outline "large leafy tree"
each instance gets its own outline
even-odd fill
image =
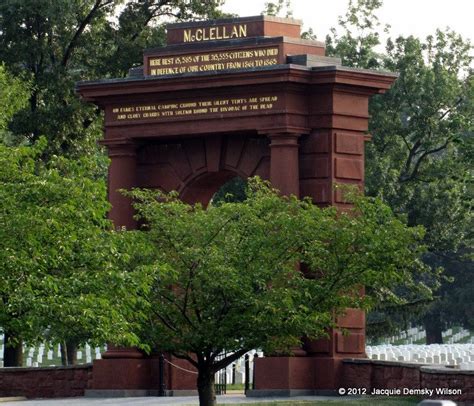
[[[142,64],[142,49],[152,46],[161,46],[164,42],[164,32],[163,19],[184,20],[217,16],[221,0],[198,1],[194,0],[136,0],[130,1],[106,0],[10,0],[0,2],[0,59],[13,75],[18,75],[31,81],[32,90],[28,105],[18,113],[10,124],[10,128],[17,136],[17,140],[35,142],[42,134],[48,137],[48,148],[45,155],[68,153],[79,155],[96,152],[96,140],[101,134],[101,123],[99,111],[80,102],[74,92],[75,82],[82,80],[125,76],[129,68]]]
[[[115,329],[118,337],[127,337],[123,316],[114,310],[118,306],[124,307],[121,299],[126,298],[125,289],[133,289],[133,284],[126,281],[128,273],[112,272],[122,257],[117,249],[121,236],[109,232],[110,227],[106,215],[109,206],[106,199],[106,189],[104,180],[94,180],[93,174],[97,169],[95,161],[84,159],[77,161],[55,158],[46,164],[38,159],[45,147],[44,138],[37,145],[14,148],[0,145],[0,328],[5,334],[4,366],[21,366],[22,340],[31,342],[46,339],[58,342],[71,341],[79,344],[91,339],[94,343],[103,343],[107,332]],[[134,334],[129,334],[127,338],[132,339]]]
[[[380,40],[377,32],[380,27],[375,13],[381,4],[381,0],[350,1],[348,14],[340,20],[342,34],[334,30],[327,40],[329,53],[343,57],[344,64],[355,67],[384,69],[398,72],[400,76],[389,92],[373,99],[370,106],[371,117],[370,130],[373,137],[367,149],[367,194],[380,195],[396,212],[405,214],[410,225],[422,224],[427,230],[425,239],[429,252],[424,261],[434,266],[443,266],[452,271],[451,261],[462,261],[464,273],[473,274],[472,262],[466,257],[472,244],[472,166],[474,103],[474,77],[472,73],[471,44],[452,31],[438,31],[424,41],[413,37],[401,37],[387,40],[385,53],[375,52]],[[456,276],[453,284],[446,284],[440,292],[443,300],[433,302],[422,320],[418,313],[410,311],[410,321],[425,323],[429,342],[441,340],[441,329],[448,323],[465,319],[455,307],[446,305],[447,301],[457,299],[450,293],[462,288],[460,273],[447,272],[447,276]],[[392,323],[392,327],[399,328],[400,323]]]
[[[148,255],[140,264],[134,263],[135,273],[142,275],[146,287],[141,310],[147,317],[139,333],[143,347],[155,351],[166,351],[189,361],[198,371],[197,384],[201,406],[215,405],[214,374],[253,348],[263,348],[267,353],[289,351],[303,335],[313,338],[324,336],[327,329],[333,325],[334,315],[349,307],[365,308],[383,298],[392,301],[400,300],[392,288],[402,282],[406,289],[429,295],[431,290],[414,276],[429,269],[418,260],[421,250],[422,229],[408,228],[379,200],[357,198],[354,211],[342,213],[333,208],[320,209],[309,201],[282,197],[267,185],[254,179],[250,181],[246,200],[203,208],[200,204],[191,206],[180,201],[177,195],[145,190],[134,191],[137,211],[147,231],[128,232],[128,237]],[[361,285],[371,286],[370,294],[363,296],[359,294]],[[305,262],[305,273],[300,272],[294,264]],[[228,355],[217,357],[226,350]]]
[[[105,0],[13,0],[0,2],[0,97],[0,136],[8,145],[33,144],[43,135],[49,141],[36,158],[45,161],[54,160],[57,155],[68,155],[74,158],[92,156],[101,170],[85,176],[104,177],[106,164],[96,142],[102,135],[101,114],[97,108],[82,103],[74,92],[75,83],[80,80],[125,76],[129,68],[141,64],[143,48],[162,45],[164,41],[164,30],[163,21],[184,20],[217,16],[221,0],[200,1],[164,0],[141,0],[129,1]],[[75,353],[73,344],[83,337],[74,338],[69,344],[71,354]]]

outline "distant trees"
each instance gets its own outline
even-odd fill
[[[380,25],[374,12],[383,4],[380,0],[359,0],[350,2],[347,15],[340,19],[341,34],[335,28],[327,39],[328,53],[342,57],[344,65],[362,68],[384,69],[397,72],[401,75],[387,94],[374,97],[370,105],[372,142],[367,144],[366,173],[366,192],[370,195],[379,195],[397,213],[405,215],[410,225],[423,225],[426,229],[425,240],[430,253],[424,257],[426,263],[447,268],[446,276],[454,276],[454,283],[446,282],[440,293],[440,299],[431,303],[425,317],[410,310],[403,319],[425,324],[428,342],[440,342],[442,329],[451,323],[464,321],[462,307],[449,305],[463,289],[473,289],[462,281],[472,279],[474,270],[472,259],[473,199],[473,180],[472,176],[474,141],[473,132],[474,108],[474,76],[472,70],[472,45],[452,31],[438,31],[424,41],[413,37],[401,37],[387,40],[385,53],[378,52]],[[387,333],[387,326],[395,319],[387,317],[379,330]],[[474,306],[473,296],[464,295],[470,307]],[[420,302],[414,298],[414,304]]]
[[[75,156],[98,153],[97,141],[102,135],[100,111],[93,106],[82,103],[74,92],[76,81],[83,80],[125,76],[129,68],[142,64],[142,52],[144,48],[163,45],[166,38],[162,17],[181,20],[215,17],[221,14],[218,9],[223,0],[200,1],[196,0],[142,0],[125,2],[109,0],[11,0],[0,2],[0,61],[14,77],[19,77],[31,83],[31,90],[27,103],[12,117],[9,126],[17,143],[25,142],[34,143],[42,135],[47,137],[48,143],[43,157],[53,154],[67,154]]]

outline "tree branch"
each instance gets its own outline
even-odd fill
[[[170,321],[167,320],[152,307],[152,311],[155,315],[155,316],[159,318],[162,323],[169,329],[176,333],[178,333],[178,332],[177,328],[172,325]]]
[[[194,367],[198,368],[198,363],[187,354],[184,354],[176,352],[171,352],[172,355],[177,358],[186,360],[191,363]]]
[[[459,97],[455,104],[447,110],[440,116],[438,120],[441,121],[450,113],[462,103],[463,99],[462,97]]]
[[[192,322],[188,317],[185,312],[183,308],[180,307],[176,301],[171,298],[168,297],[162,293],[158,291],[157,290],[157,294],[161,297],[166,300],[173,305],[178,309],[180,313],[183,317],[188,323],[191,327],[195,328],[194,324]]]
[[[108,5],[113,3],[113,0],[109,0],[104,3],[101,2],[104,0],[96,0],[93,7],[86,16],[79,24],[71,40],[66,48],[61,62],[61,66],[65,67],[69,60],[73,50],[75,48],[80,37],[83,33],[86,28],[90,23],[94,17],[98,10]]]
[[[238,359],[243,356],[243,355],[249,351],[248,349],[241,349],[236,352],[222,359],[215,363],[214,362],[211,368],[213,374],[217,372],[228,365],[232,362]]]
[[[452,139],[448,138],[445,143],[438,147],[424,152],[421,155],[418,159],[410,175],[406,175],[401,178],[399,181],[404,182],[412,180],[416,177],[419,170],[421,164],[423,160],[425,160],[427,156],[441,151],[446,148],[451,140]]]
[[[405,167],[403,171],[403,174],[401,174],[399,180],[402,181],[407,175],[410,171],[410,170],[413,160],[417,153],[418,148],[421,146],[421,141],[417,140],[413,146],[409,151],[409,154],[407,160],[405,164]]]

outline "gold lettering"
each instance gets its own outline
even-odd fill
[[[223,30],[223,38],[226,39],[230,38],[227,33],[226,28],[224,25]]]
[[[116,120],[128,120],[132,121],[148,119],[158,119],[162,117],[168,117],[185,116],[240,112],[253,113],[264,110],[270,110],[274,108],[275,104],[278,100],[278,96],[272,95],[265,95],[258,97],[246,98],[214,99],[208,99],[193,101],[187,101],[179,103],[165,103],[149,105],[125,106],[120,106],[112,108],[112,113]]]
[[[189,29],[183,29],[183,42],[192,42],[196,41],[199,42],[204,41],[225,39],[234,38],[240,38],[247,37],[247,24],[240,24],[238,25],[232,25],[231,27],[225,26],[206,27],[200,28],[196,28],[195,30]]]
[[[202,41],[203,37],[203,30],[201,29],[197,29],[195,35],[196,42],[197,41]]]
[[[231,38],[237,38],[239,37],[239,33],[237,28],[238,27],[234,26],[232,28]]]
[[[184,37],[183,38],[183,42],[191,42],[191,30],[184,30],[183,33]]]

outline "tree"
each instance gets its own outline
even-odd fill
[[[235,177],[227,182],[216,192],[212,198],[210,203],[213,205],[218,205],[224,202],[240,202],[246,200],[246,192],[247,182],[239,177]]]
[[[112,329],[114,337],[129,337],[133,342],[133,334],[125,331],[124,317],[113,309],[117,306],[125,307],[121,300],[127,297],[124,293],[127,289],[133,289],[133,283],[127,283],[128,273],[110,271],[121,265],[112,265],[122,257],[117,249],[121,236],[108,232],[111,228],[106,215],[109,206],[106,199],[105,181],[92,179],[98,170],[95,162],[84,158],[77,162],[57,157],[46,164],[39,159],[46,145],[42,138],[38,145],[12,148],[0,144],[0,326],[5,335],[4,366],[21,366],[22,340],[30,342],[47,339],[54,342],[73,341],[79,344],[88,341],[102,344]]]
[[[327,40],[329,53],[343,57],[344,64],[362,68],[379,68],[397,72],[401,75],[387,94],[374,97],[370,105],[372,142],[367,146],[366,189],[368,195],[380,195],[395,212],[406,214],[409,225],[423,225],[426,229],[425,241],[430,253],[424,257],[426,263],[453,269],[448,262],[452,260],[461,260],[461,251],[465,254],[468,247],[472,247],[472,168],[474,81],[472,70],[471,44],[452,31],[438,31],[424,41],[413,37],[401,37],[387,41],[385,54],[376,53],[375,49],[380,40],[376,30],[379,25],[375,13],[382,3],[378,0],[358,0],[356,4],[351,1],[346,19],[339,19],[344,33],[339,36],[334,28]],[[430,312],[423,318],[411,309],[406,313],[410,322],[424,322],[427,332],[428,341],[441,341],[441,328],[451,321],[459,319],[455,313],[448,316],[442,307],[455,309],[455,306],[444,306],[448,297],[452,300],[456,300],[450,293],[449,283],[446,279],[442,301],[430,304]],[[473,273],[472,262],[467,261],[464,272]],[[385,321],[392,324],[392,328],[401,328],[390,316]],[[417,298],[413,298],[417,307],[421,303]],[[383,324],[383,330],[387,333],[387,324]],[[447,276],[454,276],[453,272],[447,272]]]
[[[423,234],[421,228],[408,228],[379,200],[357,198],[353,212],[339,213],[334,207],[320,209],[308,200],[282,197],[266,183],[251,179],[244,202],[222,204],[204,209],[200,204],[191,206],[180,201],[177,195],[147,190],[136,190],[130,194],[135,198],[138,216],[145,226],[145,231],[128,232],[127,236],[149,256],[139,264],[133,264],[136,274],[141,274],[146,287],[141,310],[148,317],[138,334],[144,349],[171,352],[174,356],[188,360],[198,371],[197,384],[201,406],[215,405],[214,374],[253,348],[263,348],[267,353],[286,352],[299,343],[302,336],[313,338],[324,336],[327,328],[333,326],[334,316],[349,307],[365,308],[381,299],[398,300],[391,287],[402,282],[407,289],[430,295],[430,288],[415,281],[415,275],[429,270],[418,260],[422,248],[417,244]],[[361,285],[371,286],[371,293],[364,297],[359,294]],[[294,265],[300,262],[305,263],[305,275]],[[228,355],[218,358],[225,350]]]
[[[368,149],[368,188],[372,194],[381,194],[395,211],[407,213],[409,225],[421,224],[428,230],[425,238],[430,254],[425,256],[425,262],[453,270],[449,259],[461,260],[461,251],[472,245],[472,174],[469,170],[473,163],[472,158],[466,153],[472,145],[472,131],[474,112],[474,78],[470,72],[470,44],[454,33],[437,31],[436,37],[428,37],[425,43],[412,37],[398,39],[387,44],[387,54],[382,67],[400,72],[400,77],[389,93],[374,100],[371,106],[373,117],[371,128],[374,138],[373,143]],[[456,300],[450,292],[454,286],[447,282],[440,294],[444,297],[429,306],[429,312],[420,319],[427,329],[427,343],[442,342],[441,330],[460,318],[454,313],[448,314],[444,308],[456,309],[446,304],[446,300]],[[464,271],[473,274],[472,261],[469,266],[465,266]],[[449,271],[446,276],[462,276]]]
[[[25,141],[33,143],[42,135],[48,136],[48,145],[44,155],[61,154],[67,153],[76,156],[97,153],[96,141],[102,135],[101,114],[97,108],[82,103],[74,93],[75,83],[80,80],[97,79],[105,77],[124,77],[132,66],[142,65],[142,48],[162,45],[164,41],[164,19],[186,20],[217,16],[221,0],[200,1],[196,0],[139,0],[125,2],[113,0],[11,0],[0,2],[0,58],[12,75],[24,77],[32,83],[32,89],[28,105],[18,113],[10,124],[10,128],[16,136],[17,142]]]
[[[370,69],[379,67],[379,56],[374,48],[380,44],[380,36],[379,31],[381,25],[375,12],[382,4],[382,0],[349,0],[348,9],[344,17],[340,16],[338,22],[343,32],[342,36],[338,33],[335,27],[331,28],[331,34],[326,36],[326,53],[330,56],[337,56],[341,58],[343,65],[352,67]],[[383,31],[388,32],[389,26],[383,26]]]
[[[262,11],[262,15],[277,16],[281,14],[284,14],[284,17],[289,18],[293,17],[293,12],[291,8],[291,0],[277,0],[277,2],[269,1],[265,3],[264,10]]]
[[[65,155],[75,158],[86,156],[94,157],[100,171],[93,176],[106,177],[106,160],[96,141],[102,136],[102,116],[99,109],[81,102],[74,92],[75,83],[80,80],[125,76],[130,68],[142,64],[142,48],[163,45],[165,36],[163,19],[185,20],[217,16],[221,0],[198,1],[168,0],[142,0],[126,2],[111,0],[13,0],[0,2],[0,61],[5,66],[0,73],[0,87],[6,79],[11,92],[0,95],[0,107],[4,107],[0,119],[1,138],[10,145],[33,145],[42,136],[46,136],[48,141],[39,158],[46,162],[58,155]],[[20,90],[19,78],[27,84],[28,92],[13,98],[15,92]],[[69,342],[70,354],[75,353],[73,342]],[[2,102],[4,95],[8,95],[8,103],[5,107]]]
[[[8,124],[16,112],[26,105],[29,93],[28,84],[23,81],[13,77],[7,72],[4,66],[0,64],[0,140],[8,142],[9,134],[7,130]]]

